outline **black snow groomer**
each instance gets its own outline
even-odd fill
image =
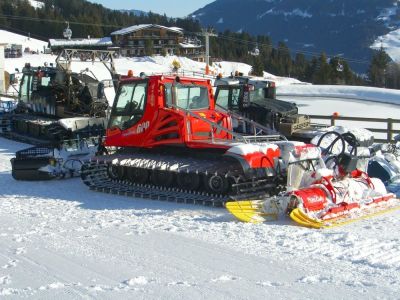
[[[34,145],[74,138],[71,134],[71,127],[75,126],[74,120],[63,124],[58,120],[80,117],[79,124],[77,130],[84,128],[88,132],[86,126],[99,125],[98,121],[93,119],[105,117],[108,103],[103,91],[103,83],[84,73],[72,73],[58,67],[31,67],[28,63],[23,69],[19,87],[19,93],[16,106],[0,115],[0,123],[8,126],[2,126],[1,134],[7,138],[24,142]],[[87,122],[81,119],[85,118]],[[105,126],[102,125],[104,131]]]

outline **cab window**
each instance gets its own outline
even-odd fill
[[[209,101],[208,90],[205,86],[192,85],[188,85],[178,84],[173,86],[172,84],[166,84],[165,87],[166,106],[173,104],[173,98],[175,98],[176,103],[175,104],[177,107],[190,110],[207,109],[209,108]],[[175,92],[175,97],[172,96]]]
[[[241,88],[233,88],[232,91],[232,104],[231,102],[232,108],[238,108],[239,106],[240,96],[241,92]]]
[[[264,100],[265,98],[265,89],[263,88],[257,88],[250,92],[251,101]]]
[[[26,102],[29,100],[30,92],[31,88],[30,90],[31,78],[32,76],[25,74],[24,74],[22,78],[22,82],[20,92],[20,100],[24,102]]]
[[[223,108],[227,110],[229,109],[228,105],[229,97],[229,89],[218,89],[218,93],[216,97],[216,103],[218,106]]]
[[[118,91],[117,95],[116,100],[113,107],[110,118],[110,127],[117,127],[123,130],[131,127],[139,121],[143,117],[146,102],[146,98],[147,82],[140,82],[136,83],[132,83],[126,84],[121,85]]]

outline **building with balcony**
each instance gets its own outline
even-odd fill
[[[185,36],[182,29],[175,27],[169,27],[153,24],[142,24],[128,27],[111,33],[112,42],[114,47],[118,47],[121,55],[129,57],[138,56],[152,55],[156,54],[161,55],[167,54],[172,55],[182,55],[200,61],[204,60],[204,48],[198,39]]]

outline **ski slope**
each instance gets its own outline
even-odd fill
[[[315,230],[299,227],[286,218],[264,224],[246,224],[238,222],[224,209],[160,202],[92,192],[77,178],[62,181],[36,182],[15,181],[11,176],[10,158],[26,145],[0,138],[0,257],[0,296],[9,299],[262,299],[399,299],[400,285],[400,211],[395,212],[335,229]],[[315,113],[320,110],[334,109],[342,114],[352,111],[376,117],[386,117],[388,113],[398,114],[398,106],[385,104],[324,98],[319,89],[320,100],[298,100],[300,111],[304,108],[306,113]],[[117,70],[123,72],[133,67],[135,73],[146,71],[164,72],[171,69],[172,57],[117,59]],[[55,60],[55,56],[41,54],[6,60],[6,68],[11,71],[24,65],[28,61],[37,66]],[[195,71],[201,70],[202,65],[181,58],[182,67]],[[218,67],[229,73],[239,67],[249,68],[238,63],[221,63]],[[95,66],[96,76],[107,78],[107,72]],[[92,63],[78,63],[74,68],[79,71]],[[357,103],[357,107],[348,106],[353,102]],[[286,84],[293,79],[282,79]]]
[[[392,213],[337,229],[316,231],[296,226],[287,219],[260,225],[238,223],[223,209],[136,199],[92,192],[77,178],[71,180],[44,182],[19,182],[12,179],[9,160],[15,151],[27,146],[0,138],[0,186],[2,186],[0,206],[0,296],[10,296],[14,298],[53,299],[89,298],[102,299],[212,299],[320,299],[355,299],[376,298],[397,299],[400,285],[400,212]]]

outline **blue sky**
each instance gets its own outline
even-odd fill
[[[145,11],[150,11],[161,14],[165,14],[170,17],[184,17],[198,9],[203,7],[208,4],[214,1],[214,0],[150,0],[90,0],[88,1],[101,4],[104,6],[113,9],[135,9]]]

